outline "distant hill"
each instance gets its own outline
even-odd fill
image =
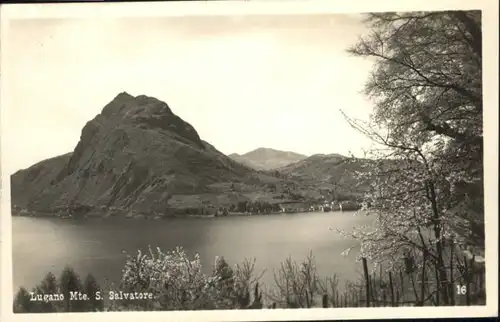
[[[299,181],[310,189],[316,189],[335,190],[339,193],[346,195],[356,195],[361,193],[369,186],[358,183],[354,175],[356,171],[366,171],[370,168],[371,161],[367,159],[355,159],[343,156],[339,154],[316,154],[305,159],[277,169],[282,175],[289,179]]]
[[[59,212],[88,213],[110,213],[111,209],[146,215],[169,213],[171,209],[202,206],[214,207],[236,203],[241,200],[249,200],[248,194],[267,194],[266,188],[283,180],[252,169],[228,157],[200,138],[194,127],[174,114],[167,104],[155,98],[142,95],[135,97],[127,93],[121,93],[103,108],[102,112],[84,126],[80,139],[73,152],[40,162],[11,176],[12,205],[14,210],[52,214]]]
[[[242,155],[234,153],[229,155],[229,157],[238,162],[245,165],[257,170],[273,170],[287,165],[307,158],[307,156],[298,153],[286,151],[282,151],[269,148],[258,148]]]

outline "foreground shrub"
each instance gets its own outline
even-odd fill
[[[280,269],[274,273],[274,277],[275,289],[268,295],[271,299],[282,307],[289,308],[309,308],[317,305],[318,297],[322,295],[325,291],[323,286],[317,274],[314,259],[311,252],[308,257],[300,264],[296,262],[290,257],[281,263]]]
[[[14,298],[13,308],[13,312],[16,313],[25,313],[32,312],[33,303],[31,302],[30,301],[30,296],[28,292],[24,287],[20,287]]]
[[[230,268],[223,258],[217,258],[215,262],[212,275],[207,275],[202,272],[202,266],[198,253],[191,259],[182,248],[178,247],[174,251],[164,252],[157,248],[155,252],[150,249],[148,254],[143,254],[140,250],[136,256],[129,256],[123,271],[120,287],[124,292],[145,292],[152,293],[154,300],[150,301],[139,300],[133,301],[120,301],[116,309],[167,310],[199,310],[243,308],[260,306],[250,301],[250,290],[257,281],[252,279],[253,269],[247,260],[243,266],[236,265],[234,269]],[[259,302],[261,298],[257,285],[257,290],[254,302]]]

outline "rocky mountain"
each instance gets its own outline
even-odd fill
[[[285,151],[281,151],[269,148],[258,148],[242,155],[234,153],[229,155],[229,157],[238,162],[245,165],[257,170],[273,170],[287,165],[307,158],[307,156],[293,152]]]
[[[196,207],[202,204],[213,206],[235,203],[248,197],[244,194],[264,190],[265,186],[282,180],[249,168],[224,155],[201,138],[192,126],[173,113],[167,104],[155,98],[142,95],[135,97],[127,93],[121,93],[103,108],[102,112],[84,126],[80,139],[73,152],[40,162],[27,169],[16,172],[11,178],[11,189],[13,210],[24,209],[31,212],[52,214],[56,213],[101,214],[116,210],[146,215],[161,214],[180,207]]]

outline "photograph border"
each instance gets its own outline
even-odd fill
[[[225,1],[105,3],[13,4],[1,5],[0,75],[0,139],[1,175],[0,196],[1,201],[0,232],[0,287],[0,319],[10,321],[60,321],[69,319],[77,321],[88,321],[89,317],[97,321],[126,320],[135,321],[139,318],[146,318],[151,321],[169,319],[175,320],[246,321],[271,320],[276,321],[295,320],[406,318],[471,317],[498,316],[498,93],[498,15],[499,5],[498,0],[410,0],[406,1],[394,0],[375,1],[371,0],[331,1],[318,0],[292,1],[253,1]],[[2,150],[10,135],[4,131],[5,117],[5,107],[9,105],[9,76],[3,67],[9,63],[9,50],[3,40],[9,32],[9,21],[15,19],[54,18],[90,18],[156,16],[275,14],[340,14],[394,11],[436,11],[440,10],[482,10],[483,46],[483,99],[485,107],[483,116],[484,144],[485,222],[486,248],[485,252],[486,270],[486,306],[369,308],[285,309],[141,312],[54,313],[50,314],[13,314],[12,309],[13,298],[12,285],[12,247],[10,191],[10,177],[5,173],[4,155],[9,152]]]

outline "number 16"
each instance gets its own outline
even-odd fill
[[[467,287],[464,285],[460,286],[462,285],[456,285],[457,290],[457,294],[460,295],[465,295],[467,292]]]

